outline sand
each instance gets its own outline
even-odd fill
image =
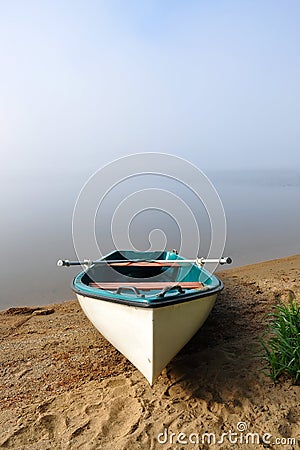
[[[264,372],[262,362],[256,357],[259,347],[258,338],[265,329],[264,315],[278,302],[296,298],[300,301],[300,254],[291,257],[223,271],[218,274],[225,284],[225,290],[219,295],[216,305],[204,326],[171,362],[151,387],[142,375],[96,331],[86,318],[75,300],[41,307],[12,308],[0,313],[1,362],[0,395],[0,448],[15,449],[127,449],[230,449],[235,448],[256,449],[300,449],[300,388],[287,380],[275,385]],[[234,434],[224,436],[222,441],[221,434],[230,432]],[[205,432],[214,433],[209,439]]]

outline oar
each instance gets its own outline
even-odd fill
[[[232,258],[230,257],[223,257],[219,259],[199,258],[195,262],[202,265],[206,263],[216,263],[222,265],[227,264],[231,264],[232,262]]]
[[[78,265],[90,267],[92,265],[98,265],[111,264],[118,265],[116,264],[125,265],[131,263],[147,262],[152,263],[159,263],[157,264],[164,263],[170,265],[177,263],[185,263],[203,265],[206,263],[214,263],[223,265],[224,264],[231,264],[232,260],[230,257],[223,257],[219,259],[200,258],[194,259],[190,259],[158,260],[143,260],[139,259],[123,260],[99,260],[93,261],[89,260],[77,261],[62,260],[58,260],[57,266],[61,267],[80,266]]]

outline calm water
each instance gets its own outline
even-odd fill
[[[0,241],[2,266],[0,277],[1,287],[0,296],[1,308],[19,305],[44,304],[74,298],[70,288],[71,279],[77,273],[77,269],[58,269],[55,262],[60,258],[75,259],[71,230],[73,208],[80,189],[87,178],[88,174],[27,174],[19,174],[6,177],[4,194],[1,203],[1,233]],[[300,171],[279,171],[211,172],[205,171],[214,184],[222,200],[225,209],[228,229],[226,246],[224,254],[232,257],[236,266],[300,253]],[[103,205],[103,210],[98,212],[95,222],[97,239],[101,242],[101,249],[107,252],[114,248],[110,233],[110,225],[112,213],[126,195],[142,187],[159,186],[171,190],[184,200],[194,211],[201,229],[201,255],[206,255],[211,237],[208,218],[203,208],[196,204],[195,198],[181,187],[164,180],[159,181],[153,176],[115,189]],[[155,228],[162,228],[167,236],[168,248],[178,248],[180,241],[180,229],[174,220],[162,212],[152,210],[139,214],[132,223],[131,238],[135,245],[141,249],[147,249],[149,232]],[[97,253],[93,254],[87,249],[87,257],[95,257]]]

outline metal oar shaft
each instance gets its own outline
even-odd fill
[[[147,263],[147,262],[158,263],[167,263],[171,265],[180,263],[189,263],[198,264],[202,265],[206,263],[215,263],[223,265],[224,264],[231,264],[232,260],[228,257],[217,259],[208,259],[202,258],[196,259],[186,259],[180,260],[182,259],[166,260],[143,260],[139,259],[125,260],[98,260],[94,261],[88,260],[79,261],[59,260],[56,265],[60,267],[65,266],[65,267],[76,266],[83,266],[87,265],[89,266],[94,265],[117,264],[136,263],[142,262]]]
[[[76,261],[62,260],[58,260],[57,262],[57,266],[60,267],[66,266],[64,267],[76,266],[83,265],[87,263],[87,261]]]

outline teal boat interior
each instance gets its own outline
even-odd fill
[[[214,275],[210,273],[195,262],[189,262],[173,251],[140,252],[124,250],[125,251],[115,251],[107,255],[77,275],[73,280],[72,289],[77,293],[88,297],[131,305],[146,307],[156,307],[186,301],[190,301],[194,298],[204,297],[221,290],[223,286],[222,282]]]

